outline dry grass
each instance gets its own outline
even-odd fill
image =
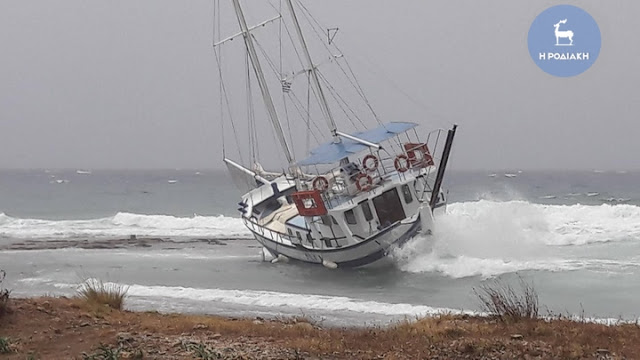
[[[128,287],[117,284],[109,283],[105,283],[101,280],[89,279],[83,282],[77,291],[77,298],[82,300],[90,305],[108,306],[110,308],[117,310],[122,310],[126,296],[128,291]]]
[[[474,292],[478,298],[484,311],[504,322],[517,322],[523,320],[537,319],[539,315],[539,306],[537,293],[533,285],[528,283],[519,276],[519,280],[520,290],[509,284],[498,280],[494,280],[479,287],[478,289],[474,288]]]
[[[6,272],[4,270],[0,270],[0,317],[4,315],[9,312],[9,308],[10,290],[7,289],[2,286],[2,284],[6,276]]]
[[[147,354],[161,346],[166,351],[177,351],[181,339],[194,339],[192,354],[214,354],[233,343],[259,343],[263,348],[274,347],[291,349],[308,357],[343,359],[369,359],[381,356],[386,359],[455,358],[550,358],[566,359],[598,358],[599,349],[606,349],[612,359],[623,358],[636,358],[640,351],[640,326],[633,324],[609,326],[599,324],[574,322],[567,319],[526,319],[516,322],[503,322],[491,317],[456,315],[444,315],[402,322],[386,327],[354,328],[341,328],[319,327],[307,322],[294,320],[276,321],[249,319],[233,319],[214,316],[169,314],[146,312],[115,311],[103,306],[105,310],[99,317],[68,299],[49,298],[45,299],[12,299],[13,311],[4,329],[0,327],[0,336],[11,335],[11,339],[18,339],[25,351],[43,352],[42,358],[74,358],[62,356],[70,345],[76,351],[70,354],[94,351],[102,341],[112,349],[117,347],[116,336],[120,331],[138,335],[136,345]],[[43,324],[57,328],[58,332],[42,333]],[[16,353],[11,359],[25,359]],[[78,337],[82,337],[85,341],[79,344]],[[50,339],[51,335],[55,336],[55,342]]]

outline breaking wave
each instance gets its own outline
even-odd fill
[[[640,239],[640,207],[626,204],[614,205],[605,204],[596,206],[582,205],[545,205],[519,201],[499,202],[482,200],[477,202],[467,202],[451,204],[448,209],[448,215],[442,218],[443,230],[468,229],[468,231],[460,231],[455,235],[480,238],[487,237],[499,242],[509,242],[519,245],[523,243],[533,244],[540,243],[548,245],[583,245],[602,242],[609,242]]]
[[[239,218],[221,216],[208,216],[178,217],[167,215],[144,215],[120,212],[111,217],[87,220],[50,220],[14,218],[0,212],[0,237],[23,239],[64,239],[86,237],[93,238],[126,237],[131,235],[142,236],[167,237],[250,238],[250,233]]]
[[[491,277],[506,273],[529,270],[554,271],[566,271],[615,266],[602,259],[578,259],[570,255],[567,247],[640,240],[640,207],[626,204],[614,205],[605,204],[596,206],[576,205],[547,205],[518,201],[501,202],[483,200],[475,202],[463,202],[449,205],[446,215],[437,218],[435,236],[431,238],[417,238],[395,253],[401,270],[412,272],[437,272],[453,278],[474,276]],[[621,263],[620,268],[627,266]]]

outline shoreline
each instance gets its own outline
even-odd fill
[[[1,356],[8,359],[53,359],[83,359],[83,353],[98,355],[106,351],[119,352],[119,359],[186,359],[203,358],[240,359],[369,359],[466,358],[470,359],[493,358],[509,359],[558,358],[568,359],[597,358],[606,359],[633,358],[640,354],[640,326],[633,324],[608,325],[573,321],[563,318],[551,320],[523,320],[512,323],[503,323],[494,318],[463,315],[443,315],[401,322],[384,327],[344,328],[321,326],[306,318],[295,317],[276,319],[223,317],[209,315],[163,314],[154,311],[138,312],[114,310],[108,307],[87,303],[79,299],[42,297],[10,300],[10,312],[0,318],[0,338],[6,338],[12,352]]]

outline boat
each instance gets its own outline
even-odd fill
[[[335,41],[338,28],[322,28],[300,0],[281,0],[280,6],[270,6],[276,15],[256,24],[248,24],[246,10],[240,0],[230,0],[230,12],[235,13],[233,30],[228,34],[221,34],[220,24],[232,22],[222,14],[219,1],[215,1],[214,51],[220,79],[220,101],[222,124],[223,159],[235,184],[244,191],[238,209],[243,222],[263,248],[263,254],[273,262],[293,260],[320,265],[330,269],[368,266],[376,263],[417,235],[432,236],[435,224],[434,217],[445,212],[447,200],[442,185],[457,126],[423,132],[417,123],[406,121],[383,122],[373,109]],[[368,116],[357,117],[377,124],[372,126],[353,120],[353,103],[335,94],[323,66],[336,65],[344,72],[338,78],[352,85]],[[280,46],[279,53],[281,57],[283,44],[290,44],[299,61],[291,61],[292,69],[282,71],[282,59],[270,57],[265,51],[266,43],[261,32],[270,25],[284,40],[270,42]],[[229,99],[234,87],[227,79],[241,80],[246,102],[243,115],[247,120],[248,139],[238,137],[239,120]],[[300,157],[294,150],[294,137],[290,128],[297,125],[306,130],[307,146]],[[304,32],[316,31],[316,50],[328,50],[323,61],[314,61],[309,40]],[[279,155],[284,161],[279,170],[265,170],[258,160],[259,155],[273,163]],[[256,145],[260,140],[274,143],[282,149],[279,153],[256,151]],[[239,158],[231,158],[225,128],[232,128]],[[271,129],[262,131],[253,102],[256,98]],[[235,44],[241,54],[230,62],[222,62],[230,52],[226,47]],[[224,77],[223,72],[234,65],[241,68],[236,74]],[[309,146],[309,137],[321,133],[314,149]],[[326,129],[321,132],[316,122],[325,123]],[[307,19],[306,31],[301,24],[301,19]],[[345,131],[350,122],[355,131]],[[269,130],[273,133],[273,140],[268,137]],[[298,136],[299,145],[305,136]],[[306,95],[306,102],[299,99]]]

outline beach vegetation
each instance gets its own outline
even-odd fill
[[[84,353],[82,355],[83,360],[119,360],[121,357],[121,348],[112,348],[104,344],[100,344],[96,352],[92,354],[88,354]]]
[[[7,289],[3,286],[3,282],[6,276],[6,272],[4,270],[0,270],[0,317],[4,315],[9,312],[9,303],[10,295],[11,291]]]
[[[495,279],[488,282],[473,290],[479,301],[483,311],[505,323],[516,322],[526,320],[537,319],[539,315],[539,300],[537,292],[532,284],[525,281],[522,277],[518,277],[519,286],[515,286],[502,280]]]
[[[202,343],[193,343],[186,345],[186,350],[192,352],[194,358],[206,360],[221,359],[223,355],[217,352],[211,349]]]
[[[7,354],[13,352],[10,339],[6,337],[0,337],[0,354]]]
[[[128,287],[123,285],[112,283],[106,283],[101,280],[89,279],[83,282],[78,288],[76,297],[91,305],[107,306],[112,309],[119,310],[123,309],[125,299],[128,291]]]

